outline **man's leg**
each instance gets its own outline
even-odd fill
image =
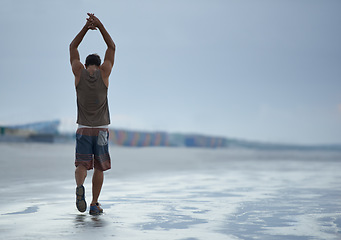
[[[90,207],[90,214],[95,215],[99,214],[103,212],[98,203],[98,199],[101,192],[103,181],[104,176],[103,171],[110,169],[111,165],[110,164],[110,158],[108,148],[108,141],[109,133],[108,129],[97,129],[97,136],[94,154],[94,171],[92,181],[92,190],[93,198]]]
[[[82,166],[83,165],[79,165],[76,167],[75,174],[75,178],[77,186],[76,191],[76,203],[77,209],[81,212],[85,212],[87,207],[87,205],[85,199],[85,189],[83,185],[84,182],[87,175],[87,171],[86,167]]]
[[[94,171],[92,179],[92,200],[91,205],[94,206],[98,201],[99,196],[101,191],[104,176],[103,171],[95,168]]]
[[[83,165],[79,165],[76,167],[75,174],[75,178],[77,186],[77,187],[83,185],[86,177],[87,175],[87,171],[86,167],[83,166]]]

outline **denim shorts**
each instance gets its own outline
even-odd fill
[[[107,128],[78,128],[76,135],[76,153],[75,166],[83,165],[87,170],[93,169],[94,168],[103,171],[107,170],[111,168],[111,161],[108,148],[108,144],[109,132]]]

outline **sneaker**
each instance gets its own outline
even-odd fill
[[[85,199],[85,189],[83,185],[81,185],[76,188],[76,203],[77,209],[81,212],[85,212],[87,207],[87,205]]]
[[[103,209],[101,208],[99,203],[96,203],[96,204],[92,206],[91,204],[89,214],[92,215],[98,215],[102,213],[103,213]]]

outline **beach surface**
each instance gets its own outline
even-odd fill
[[[193,240],[222,239],[303,240],[307,239],[322,240],[341,240],[341,152],[323,151],[270,151],[235,149],[164,148],[155,147],[137,148],[110,147],[112,162],[112,169],[106,172],[100,200],[105,214],[98,216],[90,216],[88,212],[82,213],[78,212],[75,206],[74,157],[74,144],[1,143],[0,193],[0,239],[12,240],[23,239],[145,239]],[[85,183],[87,203],[91,201],[91,170]]]

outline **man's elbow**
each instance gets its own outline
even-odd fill
[[[112,43],[108,45],[108,48],[114,51],[116,50],[116,46],[114,42],[112,42]]]
[[[72,51],[70,50],[76,49],[76,47],[74,43],[72,41],[69,46],[70,53]]]

